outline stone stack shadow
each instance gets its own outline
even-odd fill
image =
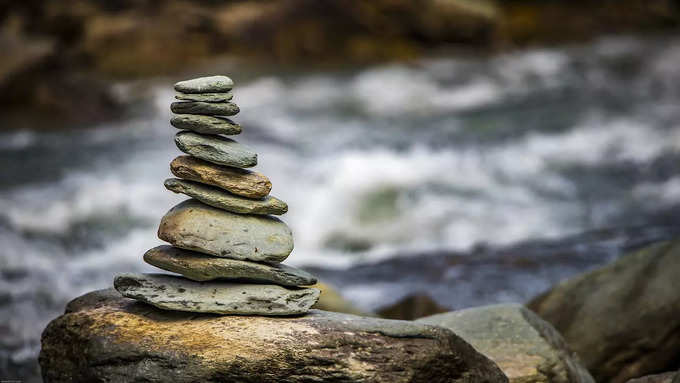
[[[143,257],[148,264],[180,275],[123,273],[115,277],[114,286],[123,296],[141,301],[162,309],[206,313],[249,315],[293,315],[306,313],[319,297],[319,289],[301,287],[315,284],[317,279],[305,271],[281,264],[293,250],[293,234],[285,223],[274,216],[287,213],[287,203],[269,195],[272,185],[267,176],[245,169],[257,166],[257,152],[225,136],[241,134],[241,126],[227,117],[236,115],[240,110],[233,101],[233,81],[227,76],[212,76],[178,82],[175,86],[177,102],[172,103],[171,125],[180,130],[175,137],[176,146],[187,155],[177,157],[170,164],[171,173],[178,178],[167,179],[163,185],[172,192],[185,194],[191,198],[175,206],[162,218],[158,232],[159,238],[170,243],[148,250]]]

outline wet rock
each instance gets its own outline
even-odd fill
[[[205,185],[195,182],[178,179],[168,179],[163,183],[167,189],[177,193],[181,193],[194,198],[208,205],[224,210],[235,213],[246,214],[268,214],[281,215],[287,213],[288,207],[286,203],[274,197],[267,196],[262,199],[251,199],[237,196],[214,187]]]
[[[196,281],[204,281],[218,279],[230,279],[234,280],[276,284],[286,286],[297,286],[312,285],[317,282],[316,278],[303,270],[278,263],[274,264],[260,263],[210,256],[199,253],[170,246],[162,245],[149,250],[144,254],[144,259],[147,263],[165,270],[177,273]]]
[[[180,178],[215,186],[235,194],[250,198],[262,198],[268,195],[272,187],[270,180],[265,176],[259,173],[243,169],[230,167],[226,167],[218,165],[189,156],[179,156],[172,161],[170,165],[171,171],[174,175]]]
[[[367,318],[314,310],[303,317],[221,316],[165,311],[125,298],[99,298],[107,291],[97,291],[78,298],[79,303],[70,305],[72,310],[51,322],[43,332],[40,363],[44,381],[48,383],[70,382],[137,381],[160,382],[233,382],[264,383],[342,382],[411,383],[426,382],[505,383],[507,379],[494,364],[449,330],[411,322]]]
[[[208,93],[196,94],[182,93],[180,92],[176,93],[175,98],[179,100],[187,101],[210,102],[225,102],[229,101],[233,99],[233,93],[231,91],[224,93]]]
[[[240,134],[242,130],[240,125],[227,118],[212,116],[208,116],[184,114],[172,116],[170,123],[173,127],[184,130],[190,130],[202,134],[210,134],[215,135],[219,134],[228,135],[235,135]]]
[[[175,143],[180,150],[188,154],[203,160],[222,165],[244,168],[252,167],[257,165],[257,154],[249,148],[235,141],[225,137],[201,135],[196,133],[183,131],[176,134],[175,139]]]
[[[236,104],[230,102],[220,103],[199,102],[193,101],[184,101],[180,102],[175,102],[171,104],[171,110],[173,113],[184,114],[209,115],[213,115],[230,116],[238,114],[240,110]]]
[[[201,282],[193,281],[177,276],[158,274],[141,274],[125,273],[117,275],[114,281],[114,286],[123,296],[145,302],[162,309],[202,313],[249,315],[293,315],[306,313],[319,297],[320,291],[312,288],[302,288],[288,289],[277,285],[234,283],[221,281]]]
[[[580,356],[596,380],[618,383],[659,371],[666,371],[676,368],[680,351],[680,328],[677,324],[680,316],[680,293],[678,289],[678,276],[680,272],[680,239],[650,246],[640,251],[623,257],[611,264],[591,272],[564,282],[530,302],[528,307],[552,324],[564,337],[567,342]]]
[[[498,304],[438,314],[420,319],[416,322],[440,326],[450,329],[469,343],[477,350],[495,362],[512,382],[594,383],[593,378],[582,365],[577,355],[570,350],[558,332],[549,324],[520,304]]]
[[[221,93],[230,91],[233,87],[234,83],[232,79],[226,76],[220,75],[212,76],[197,78],[178,82],[174,85],[174,88],[177,92],[193,94],[199,93]]]
[[[378,310],[378,315],[383,318],[405,320],[411,320],[439,313],[443,313],[450,310],[442,306],[441,306],[427,294],[423,293],[421,294],[413,294],[405,297],[393,304]]]
[[[247,215],[235,214],[211,207],[192,199],[182,202],[174,207],[162,218],[158,232],[159,238],[170,243],[174,246],[216,256],[242,260],[276,262],[281,262],[286,259],[293,249],[293,239],[291,231],[285,223],[272,216]]]

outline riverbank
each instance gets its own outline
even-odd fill
[[[412,59],[438,51],[491,52],[508,51],[521,47],[583,41],[607,34],[673,31],[680,23],[677,3],[669,0],[650,3],[639,0],[613,1],[480,1],[460,0],[413,2],[403,1],[381,1],[349,6],[344,2],[327,2],[322,5],[310,0],[266,1],[242,1],[225,3],[167,0],[153,3],[120,1],[104,3],[88,0],[65,3],[55,0],[46,2],[28,0],[0,9],[0,46],[10,59],[0,64],[0,103],[4,117],[0,129],[40,126],[44,124],[25,124],[24,120],[35,117],[51,120],[50,129],[77,124],[83,126],[124,116],[128,106],[110,85],[119,80],[194,71],[221,56],[228,55],[257,63],[330,67]]]

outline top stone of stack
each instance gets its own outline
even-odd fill
[[[224,93],[229,92],[234,86],[233,80],[226,76],[219,75],[215,76],[205,77],[183,81],[178,82],[174,85],[174,89],[179,92],[192,94],[207,93]]]

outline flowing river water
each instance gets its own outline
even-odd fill
[[[242,109],[236,119],[245,129],[237,139],[259,152],[258,170],[269,177],[274,186],[272,194],[288,202],[290,212],[282,217],[294,231],[296,245],[288,263],[309,268],[338,287],[352,302],[369,311],[416,290],[428,292],[444,305],[455,308],[493,302],[526,299],[565,277],[610,260],[624,250],[679,233],[680,187],[680,36],[654,38],[610,37],[586,45],[520,51],[487,57],[441,57],[332,72],[262,72],[239,79],[237,66],[217,68],[215,72],[236,73],[235,101]],[[174,204],[185,198],[166,191],[161,182],[170,175],[168,164],[179,153],[171,140],[176,130],[169,125],[172,81],[159,79],[146,82],[152,101],[132,118],[85,129],[64,132],[10,131],[0,135],[0,377],[34,369],[41,329],[62,311],[66,301],[92,289],[110,287],[115,272],[154,270],[141,261],[144,251],[160,243],[155,234],[160,217]],[[120,84],[121,95],[134,93],[136,86]]]

